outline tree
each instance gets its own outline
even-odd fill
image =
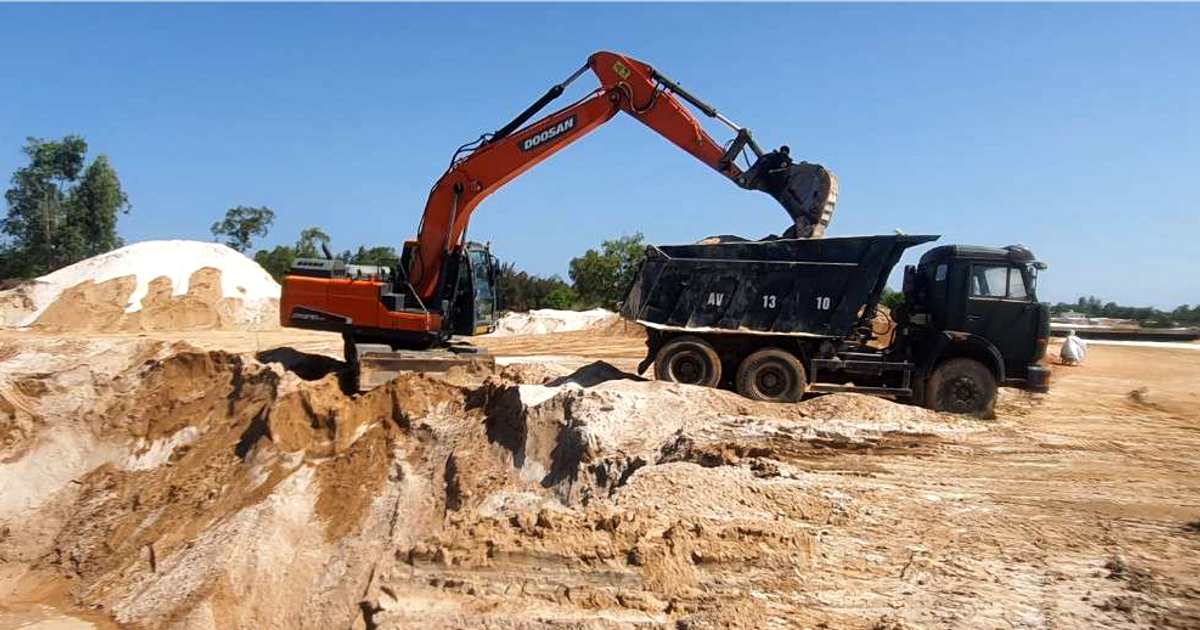
[[[379,246],[368,248],[361,245],[354,256],[348,256],[349,252],[344,257],[347,261],[355,264],[381,266],[398,266],[400,257],[394,248],[389,246]]]
[[[883,290],[879,304],[892,311],[896,309],[903,304],[905,299],[904,294],[885,286]]]
[[[569,267],[569,275],[573,282],[573,287],[582,304],[612,308],[623,300],[645,255],[644,237],[641,232],[616,239],[603,241],[601,251],[590,249],[582,256],[571,259]]]
[[[289,271],[296,256],[294,248],[287,246],[277,246],[270,251],[260,250],[254,254],[254,260],[277,281],[282,281],[285,274]]]
[[[265,237],[274,220],[274,212],[267,207],[236,206],[227,210],[223,221],[215,222],[210,229],[215,238],[225,237],[225,244],[231,248],[243,253],[250,249],[253,237]]]
[[[1104,303],[1099,297],[1081,297],[1074,303],[1057,303],[1051,309],[1052,314],[1059,314],[1067,312],[1077,312],[1089,317],[1104,317],[1133,320],[1148,327],[1194,326],[1200,323],[1200,304],[1194,309],[1185,304],[1168,312],[1151,307],[1135,307],[1119,305],[1112,301]]]
[[[6,277],[39,275],[122,246],[116,231],[118,213],[127,213],[131,206],[121,187],[117,174],[106,156],[101,155],[85,168],[88,145],[80,136],[70,135],[56,142],[29,137],[23,151],[30,163],[15,171],[5,195],[8,212],[0,227],[7,239],[0,247],[0,271]]]
[[[318,244],[328,245],[331,239],[320,227],[311,227],[302,231],[295,247],[296,257],[320,257],[318,249]]]
[[[576,302],[578,298],[574,290],[565,285],[554,288],[545,298],[545,304],[547,308],[563,310],[570,309]]]
[[[281,281],[290,269],[296,258],[303,258],[324,257],[318,253],[320,244],[328,245],[330,238],[320,227],[312,227],[302,231],[294,246],[279,245],[270,250],[259,250],[253,255],[254,260],[277,280]],[[390,248],[374,248],[368,251],[360,247],[360,252],[373,252],[377,249],[385,249],[394,254],[394,250]],[[349,250],[339,257],[349,262],[351,257]]]
[[[517,270],[513,262],[500,263],[497,280],[498,306],[500,310],[521,312],[533,309],[550,308],[565,309],[572,308],[575,303],[574,291],[557,275],[542,277]]]

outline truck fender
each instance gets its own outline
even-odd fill
[[[931,350],[926,356],[920,367],[919,374],[922,379],[928,378],[938,363],[948,356],[960,356],[991,359],[983,362],[994,371],[998,383],[1002,383],[1005,378],[1005,368],[1002,356],[994,345],[985,338],[971,333],[956,331],[943,331],[937,335],[933,341]]]

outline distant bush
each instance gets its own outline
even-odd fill
[[[1119,305],[1114,302],[1104,302],[1095,296],[1079,297],[1075,303],[1060,302],[1052,307],[1052,313],[1057,314],[1072,312],[1080,313],[1088,317],[1098,317],[1134,320],[1148,327],[1200,326],[1200,303],[1193,307],[1182,305],[1168,312],[1149,307],[1135,307]]]

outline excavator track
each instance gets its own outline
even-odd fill
[[[366,392],[390,381],[403,372],[444,372],[454,367],[475,364],[494,365],[494,359],[485,349],[467,345],[460,345],[428,350],[393,350],[388,344],[360,343],[346,346],[346,361],[352,366],[352,388],[359,392]]]

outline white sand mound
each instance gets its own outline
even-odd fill
[[[497,322],[497,329],[490,336],[508,336],[542,334],[603,328],[616,322],[619,317],[615,312],[598,308],[586,311],[574,311],[550,309],[535,309],[525,313],[508,313]]]
[[[222,244],[182,240],[140,242],[71,265],[7,292],[0,292],[0,313],[4,325],[21,327],[32,326],[63,329],[179,330],[270,326],[277,318],[280,287],[262,267],[242,254]]]

